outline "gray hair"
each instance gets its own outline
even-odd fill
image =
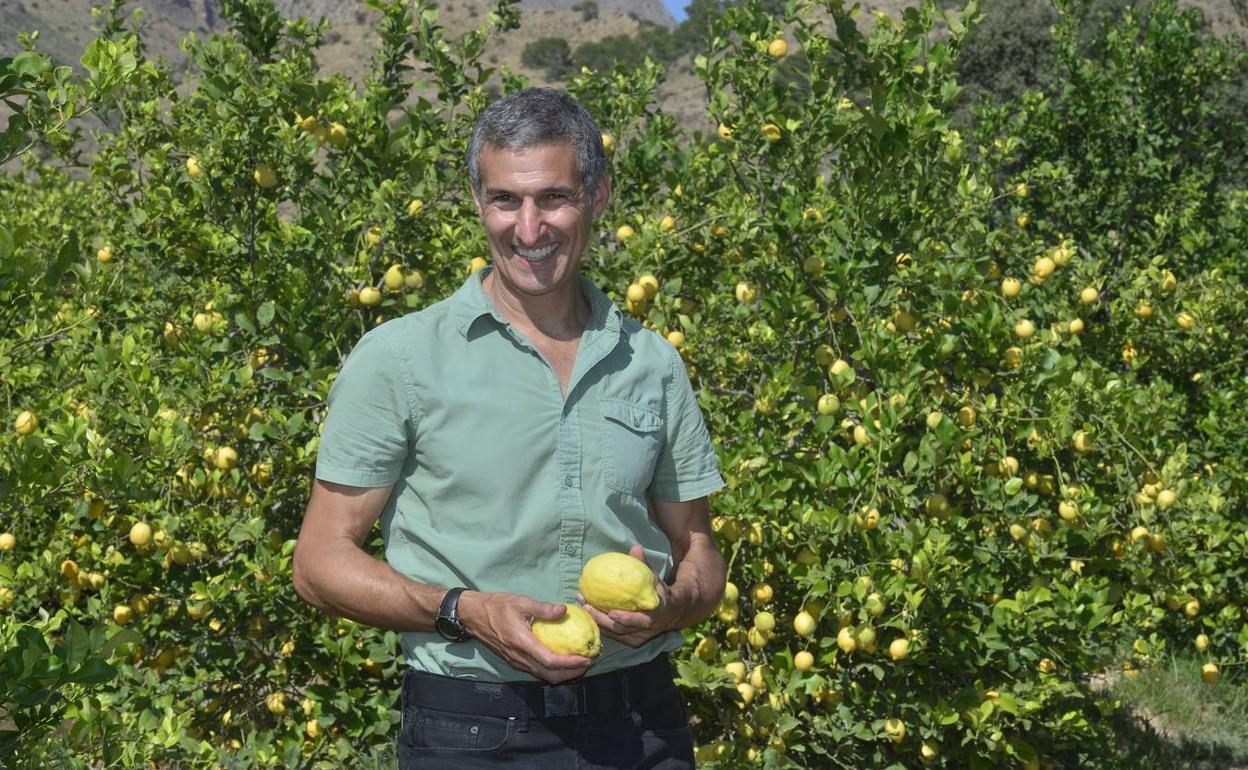
[[[575,148],[582,182],[591,198],[596,196],[599,183],[606,175],[606,159],[600,129],[586,110],[566,93],[548,88],[528,88],[499,98],[486,107],[478,117],[470,139],[467,158],[471,186],[475,194],[480,194],[482,184],[480,161],[481,150],[487,146],[495,149],[522,150],[533,147],[567,142]]]

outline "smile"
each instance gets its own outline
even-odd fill
[[[513,246],[513,251],[522,258],[531,263],[541,262],[555,254],[559,244],[552,244],[546,247],[538,249],[528,249],[518,246]]]

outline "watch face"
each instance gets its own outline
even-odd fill
[[[435,627],[439,634],[450,641],[461,641],[464,637],[464,629],[461,623],[448,617],[440,616],[435,619]]]

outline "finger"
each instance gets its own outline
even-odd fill
[[[643,547],[639,544],[635,544],[630,547],[629,554],[630,556],[643,562],[645,562],[645,552]]]
[[[526,614],[537,620],[557,620],[562,617],[566,613],[567,609],[564,604],[541,602],[531,600],[527,606],[521,608]]]
[[[591,617],[601,627],[610,628],[613,624],[613,620],[606,614],[589,604],[585,604],[584,608]]]
[[[607,616],[618,625],[622,627],[628,627],[640,629],[645,629],[653,626],[653,619],[647,613],[625,611],[621,610],[612,610]]]

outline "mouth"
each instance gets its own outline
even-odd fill
[[[551,245],[539,248],[525,248],[517,245],[513,245],[513,253],[531,264],[541,263],[553,256],[558,251],[558,244],[551,244]]]

